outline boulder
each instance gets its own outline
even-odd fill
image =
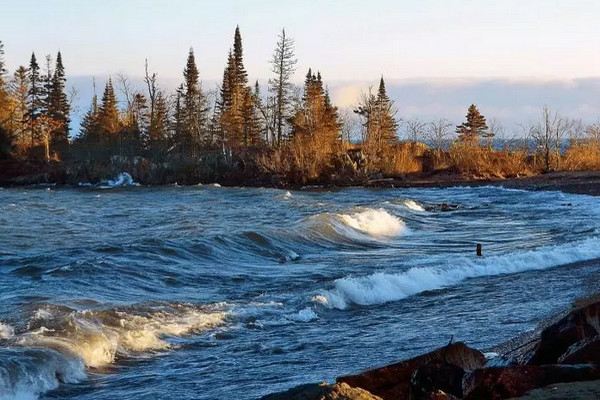
[[[457,342],[411,359],[383,367],[369,370],[357,375],[339,377],[336,381],[346,383],[352,387],[362,388],[386,400],[408,399],[410,392],[410,384],[411,378],[415,371],[424,364],[430,361],[437,360],[442,360],[446,362],[451,363],[467,371],[471,371],[483,367],[486,361],[485,356],[480,352],[467,346],[463,343]]]
[[[569,347],[566,353],[561,356],[557,361],[561,364],[600,364],[600,336],[596,336],[592,338],[587,338]]]
[[[458,400],[458,398],[450,394],[448,394],[441,390],[436,390],[436,391],[425,393],[423,397],[421,398],[424,400]]]
[[[411,379],[410,396],[410,400],[423,400],[432,398],[436,398],[435,392],[442,391],[446,397],[447,393],[457,397],[463,397],[463,390],[462,383],[465,373],[464,369],[454,364],[439,360],[435,360],[426,363],[418,368],[414,373]]]
[[[526,364],[538,365],[553,364],[557,363],[559,358],[566,353],[571,346],[585,339],[590,339],[600,335],[600,302],[594,302],[571,311],[568,315],[548,327],[542,331],[539,342],[534,351]]]
[[[479,369],[467,374],[464,379],[463,388],[466,399],[486,399],[493,400],[517,397],[521,396],[533,389],[556,383],[596,380],[600,378],[600,370],[596,366],[588,365],[571,366],[563,365],[547,365],[543,366],[527,365],[514,365],[505,367]]]
[[[353,388],[344,383],[338,383],[331,385],[324,382],[322,383],[301,385],[283,392],[271,394],[260,398],[263,400],[382,400],[381,398],[373,395],[365,390],[358,388]]]

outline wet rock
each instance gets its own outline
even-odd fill
[[[357,375],[340,377],[336,381],[346,383],[351,386],[364,389],[384,399],[408,399],[410,392],[410,381],[413,374],[416,370],[428,361],[437,360],[443,360],[446,362],[451,363],[465,370],[470,371],[481,367],[485,364],[486,360],[482,353],[469,347],[463,343],[457,342],[411,359],[383,367],[367,371]]]
[[[571,346],[585,339],[592,339],[600,334],[600,302],[593,302],[570,312],[567,316],[543,330],[539,342],[527,363],[534,365],[556,364],[562,355],[566,353]]]
[[[587,338],[569,347],[566,353],[561,356],[557,361],[561,364],[600,364],[600,335],[593,338]]]
[[[460,205],[456,204],[441,203],[437,204],[429,205],[425,206],[426,211],[438,211],[445,212],[458,210],[460,207]]]
[[[473,371],[465,376],[463,384],[465,399],[487,399],[491,400],[512,398],[521,396],[533,389],[556,383],[587,381],[600,379],[600,370],[596,366],[588,365],[571,366],[561,365],[547,365],[541,366],[525,365],[496,368],[485,368]]]
[[[301,385],[286,391],[265,396],[260,399],[264,400],[383,400],[360,388],[353,388],[344,383],[338,383],[331,385],[323,382],[318,384],[311,384]]]
[[[423,400],[439,397],[432,397],[435,392],[442,391],[446,397],[440,398],[448,398],[446,393],[450,394],[457,397],[463,397],[463,392],[462,381],[465,374],[464,369],[454,364],[439,360],[427,362],[416,370],[411,378],[410,395],[410,400]]]

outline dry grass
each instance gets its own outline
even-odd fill
[[[561,169],[571,171],[600,170],[600,144],[593,141],[583,141],[581,142],[575,142],[566,150],[561,162]]]

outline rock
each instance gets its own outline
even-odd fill
[[[600,335],[593,338],[587,338],[569,347],[566,353],[561,356],[557,361],[561,364],[600,364]]]
[[[434,360],[443,360],[468,371],[483,367],[486,361],[484,355],[480,352],[470,348],[463,343],[458,342],[411,359],[383,367],[367,371],[357,375],[339,377],[336,381],[346,383],[352,387],[356,387],[364,389],[384,399],[408,399],[410,391],[410,381],[415,370],[427,362]]]
[[[411,379],[410,396],[410,400],[424,400],[430,398],[438,398],[432,396],[439,391],[443,391],[444,395],[447,393],[457,397],[463,397],[463,392],[462,381],[465,374],[464,369],[451,363],[439,360],[435,360],[426,363],[418,368],[414,373]]]
[[[596,380],[600,378],[600,369],[591,365],[570,366],[562,365],[546,365],[542,366],[528,365],[515,365],[506,367],[479,369],[467,374],[464,379],[463,388],[465,395],[464,399],[487,399],[491,400],[511,398],[521,396],[533,389],[556,383]]]
[[[526,364],[538,365],[553,364],[557,363],[559,358],[568,351],[569,347],[585,339],[590,339],[600,335],[600,302],[593,302],[570,312],[567,316],[543,330],[541,334],[540,341]]]
[[[423,397],[421,398],[424,400],[458,400],[458,398],[450,394],[445,393],[441,390],[435,390],[437,391],[425,393]]]
[[[298,386],[287,391],[268,395],[261,398],[263,400],[383,400],[360,388],[353,388],[344,383],[338,383],[331,385],[324,382],[317,384],[307,384]]]

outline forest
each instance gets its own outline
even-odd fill
[[[59,183],[96,182],[127,170],[140,182],[149,184],[217,182],[228,184],[295,186],[314,184],[347,186],[389,179],[405,180],[417,176],[456,176],[466,179],[498,179],[533,175],[556,170],[600,170],[600,126],[568,118],[544,105],[537,123],[520,125],[518,139],[508,136],[502,124],[496,119],[487,120],[474,103],[466,108],[466,117],[458,126],[444,118],[428,121],[405,119],[387,94],[384,78],[380,78],[379,85],[362,93],[351,110],[341,110],[332,103],[325,80],[317,69],[308,69],[302,87],[293,82],[297,62],[293,41],[283,28],[276,40],[270,66],[270,78],[265,88],[250,82],[244,64],[241,31],[236,26],[232,47],[227,55],[221,84],[213,91],[203,87],[193,49],[188,54],[180,85],[171,93],[162,89],[156,72],[151,72],[146,60],[143,82],[144,90],[137,90],[129,77],[119,74],[109,78],[100,96],[94,94],[76,132],[71,125],[75,92],[67,92],[67,77],[60,51],[54,59],[49,55],[40,63],[33,52],[27,66],[20,66],[10,75],[4,60],[4,47],[0,40],[0,175],[9,182],[23,183],[54,182]]]

